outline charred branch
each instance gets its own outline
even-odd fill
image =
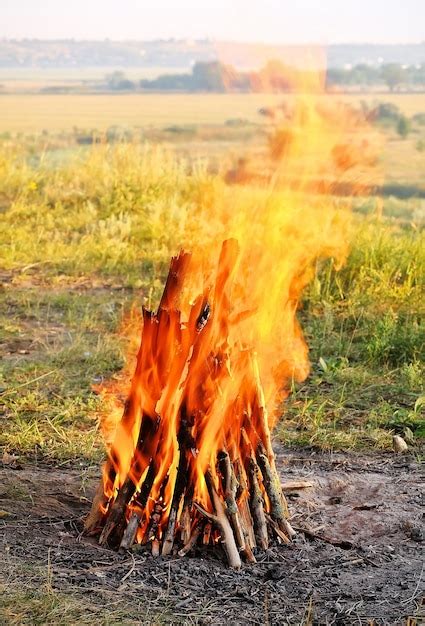
[[[263,479],[265,489],[270,502],[271,511],[270,513],[271,517],[282,531],[286,533],[290,539],[296,534],[287,520],[288,511],[286,501],[280,486],[280,481],[275,468],[271,466],[267,453],[261,442],[257,449],[257,458]]]

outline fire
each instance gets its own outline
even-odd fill
[[[286,396],[293,380],[303,381],[309,373],[308,350],[296,314],[302,292],[314,274],[317,260],[332,257],[337,265],[343,262],[348,250],[349,209],[330,197],[333,185],[348,173],[352,185],[361,183],[357,167],[361,158],[358,140],[361,117],[346,107],[332,105],[312,95],[294,101],[282,133],[281,160],[268,187],[224,188],[213,208],[206,206],[187,220],[187,247],[173,258],[163,296],[156,312],[143,311],[142,335],[127,400],[108,451],[101,487],[86,526],[91,531],[103,528],[101,540],[123,545],[127,525],[135,518],[134,533],[137,540],[168,553],[179,531],[183,545],[190,545],[190,537],[199,537],[201,524],[213,523],[212,543],[220,537],[228,545],[229,521],[239,549],[249,560],[250,546],[267,545],[267,534],[261,526],[262,515],[281,538],[291,535],[284,499],[277,488],[270,431],[276,420],[278,406]],[[255,538],[251,537],[250,524],[255,526]],[[315,186],[314,181],[320,181],[320,191]]]

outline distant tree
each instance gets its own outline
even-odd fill
[[[382,66],[381,74],[382,78],[392,92],[403,83],[406,79],[406,73],[400,64],[395,63],[391,63]]]
[[[127,78],[124,72],[120,71],[114,71],[113,73],[109,74],[105,77],[107,84],[110,89],[120,91],[133,90],[136,88],[136,84],[132,81]]]
[[[373,85],[379,82],[379,71],[375,68],[369,65],[365,64],[357,64],[350,72],[350,84],[357,85]]]
[[[399,117],[399,120],[397,126],[397,131],[401,138],[404,139],[407,137],[410,131],[410,123],[407,117],[403,115]]]
[[[144,79],[140,80],[140,87],[144,89],[163,91],[190,91],[193,87],[193,80],[191,74],[164,74],[153,80]]]
[[[425,89],[425,63],[415,66],[410,66],[408,69],[409,81],[415,85],[418,85]]]
[[[237,74],[234,68],[225,65],[217,61],[212,62],[201,62],[195,63],[192,70],[193,86],[196,90],[202,90],[214,92],[224,92],[232,88],[234,82],[237,77]]]
[[[337,85],[341,85],[348,84],[348,79],[349,71],[344,69],[334,68],[328,68],[326,75],[326,86],[331,87]]]

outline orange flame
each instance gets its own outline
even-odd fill
[[[156,504],[162,509],[161,528],[166,523],[176,482],[182,438],[186,437],[186,462],[193,498],[206,508],[212,509],[204,477],[209,467],[213,474],[218,452],[225,448],[232,458],[245,462],[260,440],[265,441],[264,431],[274,426],[277,405],[287,394],[292,380],[303,381],[309,373],[308,351],[296,314],[302,291],[314,274],[317,260],[332,257],[338,265],[344,261],[348,248],[349,209],[331,196],[332,190],[343,174],[354,188],[361,184],[362,141],[358,132],[365,129],[360,116],[345,106],[336,106],[314,96],[310,94],[295,101],[281,132],[280,162],[268,187],[224,187],[215,199],[213,209],[206,204],[194,215],[188,215],[187,237],[191,251],[173,258],[167,284],[157,314],[143,310],[143,338],[123,415],[117,426],[104,473],[104,493],[111,501],[128,476],[138,491],[146,477],[150,463],[156,461],[155,476],[147,508],[148,519]]]

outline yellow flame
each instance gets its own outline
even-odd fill
[[[363,161],[373,161],[371,145],[366,138],[366,126],[360,114],[345,106],[326,101],[318,92],[324,75],[310,73],[304,78],[310,82],[298,90],[308,94],[291,100],[283,126],[275,132],[272,156],[279,157],[274,174],[266,185],[251,184],[245,187],[222,187],[222,193],[215,194],[213,203],[205,202],[187,221],[185,246],[192,254],[185,267],[182,288],[174,301],[165,303],[163,316],[154,323],[145,316],[146,344],[141,346],[131,390],[132,400],[117,428],[111,451],[112,464],[119,475],[114,487],[123,484],[131,465],[140,423],[146,413],[152,425],[159,424],[158,433],[149,450],[139,451],[138,475],[129,474],[134,483],[139,485],[151,457],[157,455],[156,475],[151,494],[152,501],[162,498],[167,516],[177,474],[179,417],[183,407],[193,419],[193,435],[197,450],[193,452],[190,465],[195,499],[207,506],[208,498],[204,475],[208,466],[213,467],[218,451],[225,446],[235,458],[243,458],[260,435],[274,423],[276,402],[287,394],[292,379],[303,381],[309,372],[308,349],[296,316],[302,291],[313,276],[318,259],[333,258],[336,265],[343,263],[348,251],[349,202],[332,195],[342,181],[354,194],[363,183]],[[205,300],[211,305],[211,318],[199,341],[195,322]],[[110,497],[113,487],[105,480],[105,491]],[[160,490],[167,475],[165,491]]]

